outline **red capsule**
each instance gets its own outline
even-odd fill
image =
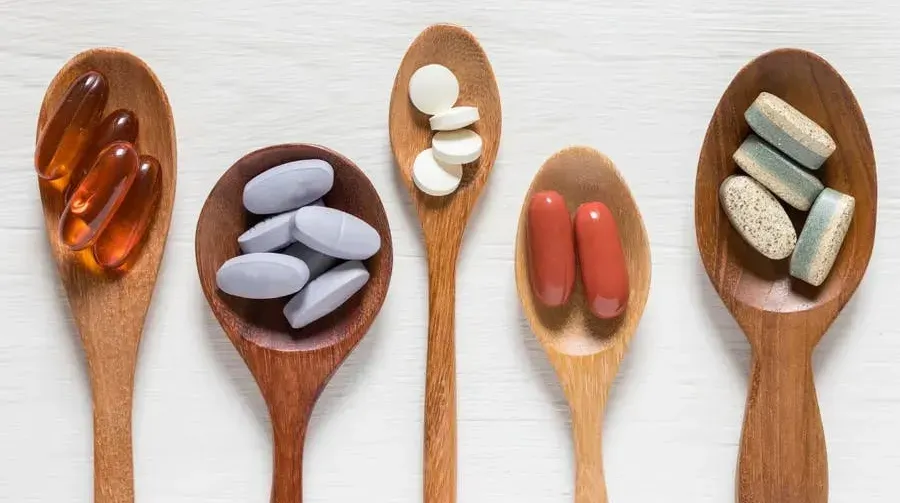
[[[121,267],[142,241],[154,216],[161,190],[161,170],[159,162],[153,157],[145,155],[140,157],[140,164],[136,179],[127,193],[123,202],[103,231],[97,238],[92,249],[94,257],[98,264],[109,269]]]
[[[572,223],[563,197],[555,191],[544,191],[533,194],[527,210],[527,235],[529,254],[530,280],[533,291],[542,304],[553,307],[566,304],[573,289],[575,272],[575,257],[572,228]]]
[[[91,71],[82,75],[70,86],[64,99],[49,117],[39,136],[35,152],[35,168],[40,177],[49,180],[61,178],[71,172],[79,163],[84,155],[101,118],[108,96],[109,89],[106,80],[99,72]]]
[[[607,319],[619,316],[625,309],[629,295],[629,282],[627,266],[615,219],[607,206],[599,202],[583,203],[577,210],[575,217],[575,230],[579,260],[585,292],[586,301],[590,309],[598,318]]]
[[[94,163],[100,151],[111,143],[119,141],[135,144],[138,134],[138,120],[134,113],[125,109],[119,109],[112,112],[100,123],[87,147],[84,155],[79,163],[71,172],[66,193],[67,202],[75,190]]]
[[[61,215],[58,229],[60,240],[72,250],[79,250],[88,247],[109,223],[136,178],[139,165],[139,157],[133,146],[129,143],[117,142],[110,145],[99,154],[96,162],[76,189]]]

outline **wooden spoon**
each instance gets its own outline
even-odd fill
[[[215,316],[253,374],[268,405],[274,437],[273,503],[295,503],[302,500],[302,454],[307,425],[316,400],[333,374],[369,329],[384,301],[391,277],[393,252],[389,223],[379,196],[366,175],[349,159],[324,147],[302,144],[285,144],[257,150],[240,159],[222,176],[209,195],[203,207],[197,224],[195,249],[197,265],[203,291]],[[240,254],[237,237],[258,220],[243,209],[242,190],[249,180],[266,170],[285,163],[303,159],[323,159],[334,167],[334,187],[323,199],[327,206],[353,214],[373,226],[381,236],[381,249],[365,263],[371,278],[364,288],[337,310],[300,330],[291,328],[282,312],[287,299],[251,300],[229,296],[216,288],[216,272],[225,261]]]
[[[520,215],[516,242],[515,263],[517,289],[525,315],[555,370],[571,410],[576,462],[575,503],[606,503],[607,495],[603,471],[601,432],[608,394],[624,354],[641,318],[649,292],[651,269],[649,242],[640,212],[625,181],[610,159],[596,150],[585,147],[571,147],[558,152],[546,161],[535,177],[526,196]],[[571,214],[584,202],[598,201],[605,203],[614,214],[625,254],[630,284],[629,301],[623,314],[613,320],[601,320],[593,316],[585,302],[580,274],[576,274],[576,286],[567,305],[551,309],[536,301],[529,278],[528,247],[526,238],[527,208],[532,195],[543,190],[554,190],[563,196]]]
[[[700,155],[695,190],[695,217],[697,241],[707,274],[722,299],[747,336],[752,348],[752,369],[738,465],[737,499],[740,503],[827,502],[827,466],[824,434],[814,388],[811,360],[813,349],[856,289],[866,269],[873,248],[877,198],[874,154],[865,121],[851,90],[837,72],[823,59],[804,50],[782,49],[761,55],[741,70],[727,88],[712,117]],[[738,170],[731,156],[750,131],[742,115],[762,90],[776,94],[826,129],[833,136],[838,149],[817,173],[827,187],[852,195],[857,200],[854,217],[841,251],[827,281],[818,289],[789,277],[789,260],[770,261],[750,248],[732,228],[717,200],[720,182]],[[790,212],[799,232],[805,214]]]
[[[473,35],[460,27],[442,24],[429,27],[419,35],[409,48],[398,70],[391,97],[389,123],[391,143],[401,178],[409,191],[418,213],[424,233],[429,273],[429,325],[425,406],[424,472],[424,502],[429,503],[453,503],[456,499],[456,402],[455,369],[455,284],[457,260],[467,220],[486,182],[497,155],[501,128],[501,110],[499,93],[491,66],[485,53]],[[444,197],[429,196],[416,189],[412,179],[412,165],[417,155],[431,146],[432,132],[426,115],[414,108],[408,96],[408,84],[413,73],[422,66],[433,63],[440,64],[450,69],[458,78],[460,89],[458,105],[478,106],[481,119],[470,127],[483,138],[483,153],[478,161],[464,166],[463,180],[455,193]]]
[[[133,387],[138,348],[162,257],[173,210],[176,176],[176,141],[173,118],[167,96],[152,70],[136,56],[119,49],[103,48],[88,50],[77,55],[64,66],[49,85],[42,104],[37,125],[38,133],[62,99],[71,83],[90,69],[102,72],[109,82],[109,96],[106,110],[129,108],[136,114],[141,126],[137,143],[140,153],[152,155],[159,160],[162,170],[161,195],[156,213],[142,248],[129,262],[127,270],[109,274],[96,264],[89,249],[73,253],[59,241],[57,228],[59,217],[64,208],[62,180],[53,182],[38,181],[49,241],[85,351],[92,392],[94,424],[94,502],[99,503],[125,503],[133,501],[132,412]]]

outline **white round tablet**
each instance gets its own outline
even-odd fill
[[[422,192],[434,196],[442,196],[449,195],[457,189],[461,180],[463,171],[461,164],[452,164],[440,162],[434,157],[432,149],[426,149],[419,154],[414,162],[412,175],[414,183]]]
[[[442,162],[454,164],[464,164],[472,162],[478,159],[481,155],[483,144],[482,139],[478,134],[471,130],[467,129],[460,129],[452,131],[442,131],[435,134],[432,141],[432,146],[435,158]]]
[[[441,113],[451,109],[458,99],[459,91],[459,83],[454,74],[446,67],[436,64],[429,64],[418,69],[412,76],[409,83],[409,95],[414,106],[425,114],[433,115]]]
[[[479,120],[479,113],[477,107],[467,106],[454,107],[447,111],[436,115],[430,118],[430,125],[433,131],[447,131],[465,128]]]

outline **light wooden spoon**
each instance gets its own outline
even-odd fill
[[[491,66],[485,53],[473,35],[462,28],[450,25],[434,25],[422,32],[410,46],[398,70],[391,97],[389,123],[391,144],[401,178],[409,191],[417,209],[424,233],[429,273],[429,325],[425,406],[424,471],[424,503],[453,503],[456,499],[456,407],[455,364],[455,284],[457,260],[466,223],[486,182],[498,151],[501,127],[501,110],[499,93]],[[419,191],[413,183],[411,170],[416,156],[431,145],[432,132],[426,115],[414,108],[408,96],[408,84],[413,73],[422,66],[433,63],[440,64],[450,69],[459,80],[460,90],[458,105],[478,106],[481,119],[470,127],[481,136],[484,142],[482,155],[476,162],[464,166],[463,179],[456,193],[443,197],[429,196]]]
[[[515,255],[516,284],[524,313],[556,372],[570,407],[576,460],[575,503],[606,503],[607,494],[603,471],[601,434],[608,393],[630,340],[635,332],[643,312],[650,289],[651,267],[649,243],[640,212],[625,181],[612,162],[602,153],[588,147],[570,147],[557,153],[547,160],[535,177],[526,196],[519,219]],[[626,258],[630,285],[629,300],[624,313],[613,320],[601,320],[592,315],[585,303],[580,273],[576,273],[577,283],[569,301],[565,306],[549,308],[536,301],[529,278],[528,248],[526,230],[528,204],[533,193],[552,189],[564,197],[572,215],[581,203],[599,201],[607,205],[615,217]]]
[[[132,416],[133,385],[139,344],[145,319],[155,285],[173,210],[176,176],[176,141],[173,119],[167,96],[157,78],[146,64],[134,55],[119,49],[101,48],[82,52],[69,61],[53,79],[44,97],[38,120],[38,133],[62,99],[70,84],[86,71],[95,70],[104,74],[109,84],[109,96],[106,110],[129,108],[136,114],[141,126],[137,143],[140,153],[156,156],[162,169],[161,197],[142,249],[129,262],[127,270],[114,273],[106,273],[96,264],[89,249],[73,253],[59,241],[57,229],[64,202],[60,182],[38,181],[49,241],[85,351],[92,392],[94,423],[94,502],[99,503],[127,503],[133,501]]]
[[[838,73],[820,57],[803,50],[781,49],[763,55],[743,67],[725,91],[711,119],[700,155],[695,188],[695,220],[697,241],[706,272],[718,293],[749,339],[753,353],[749,392],[739,456],[736,499],[741,503],[824,503],[827,499],[827,464],[824,434],[815,392],[811,363],[813,349],[859,285],[872,252],[876,220],[877,191],[874,154],[864,118],[851,90]],[[750,131],[742,114],[762,90],[776,94],[826,129],[833,136],[838,149],[818,172],[826,186],[856,197],[855,213],[845,241],[828,279],[817,289],[789,277],[789,260],[771,261],[752,250],[733,229],[719,204],[718,191],[721,181],[738,170],[731,156]],[[806,214],[790,211],[799,232]]]
[[[273,503],[296,503],[302,500],[302,457],[307,425],[315,403],[330,378],[369,329],[384,301],[391,277],[393,252],[389,223],[379,196],[366,175],[344,156],[320,146],[300,144],[288,144],[269,147],[250,153],[229,168],[209,194],[198,220],[195,242],[196,261],[202,288],[213,312],[228,337],[246,362],[266,401],[271,418],[274,438]],[[237,237],[256,222],[243,207],[242,195],[245,184],[261,172],[291,161],[314,158],[328,161],[334,169],[334,186],[324,199],[327,206],[351,213],[373,226],[381,236],[381,249],[365,263],[371,278],[364,288],[337,310],[300,330],[291,328],[282,312],[287,299],[251,300],[229,296],[216,288],[216,272],[225,261],[240,254]]]

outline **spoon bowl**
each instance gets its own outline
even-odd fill
[[[301,502],[302,451],[307,424],[315,402],[330,378],[367,332],[384,302],[391,278],[393,253],[390,229],[383,205],[374,187],[364,173],[344,156],[321,146],[302,144],[284,144],[261,149],[246,155],[229,168],[210,192],[198,219],[195,241],[195,254],[202,289],[217,320],[250,369],[267,403],[272,421],[275,452],[272,503]],[[365,263],[371,277],[363,289],[332,313],[298,330],[291,328],[282,312],[286,299],[254,300],[233,297],[216,288],[216,272],[225,261],[240,254],[237,237],[260,219],[243,209],[242,196],[244,185],[258,174],[285,163],[304,159],[323,159],[334,167],[334,186],[323,200],[327,206],[353,214],[373,226],[381,237],[381,249]]]
[[[700,155],[695,187],[695,220],[697,241],[704,266],[715,289],[749,339],[753,352],[750,388],[740,450],[737,491],[738,502],[790,501],[813,503],[827,502],[827,467],[824,435],[812,378],[811,357],[813,349],[859,285],[868,264],[874,244],[877,200],[876,175],[873,149],[863,115],[853,93],[835,69],[817,55],[798,49],[780,49],[762,55],[740,70],[726,90],[713,114]],[[742,114],[763,90],[779,96],[827,130],[837,143],[837,150],[816,173],[827,186],[856,198],[854,217],[830,275],[820,288],[789,277],[789,260],[770,261],[748,246],[731,226],[719,204],[718,189],[724,178],[739,171],[731,156],[750,131]],[[806,215],[787,207],[799,233]]]
[[[601,431],[607,396],[630,340],[635,332],[649,295],[651,271],[649,242],[640,212],[626,183],[610,159],[596,150],[585,147],[570,147],[555,154],[545,162],[535,177],[525,198],[519,220],[516,242],[515,263],[517,290],[526,318],[554,367],[570,406],[576,453],[576,503],[605,503],[607,496],[602,466]],[[616,319],[602,320],[594,316],[585,302],[580,276],[576,274],[576,284],[569,301],[563,306],[551,308],[542,305],[532,290],[529,274],[527,232],[527,209],[531,198],[535,193],[551,189],[562,195],[571,215],[583,202],[602,201],[614,215],[625,255],[629,279],[629,300],[624,312]]]
[[[456,231],[445,237],[461,240],[465,222],[485,185],[498,153],[502,120],[499,92],[493,71],[486,54],[475,37],[463,28],[447,24],[429,26],[412,43],[402,61],[394,82],[390,103],[389,125],[391,145],[401,179],[415,203],[427,240],[429,231],[435,226],[453,224],[460,218],[464,225],[449,225],[445,230]],[[477,106],[481,118],[468,128],[481,135],[483,142],[482,154],[477,161],[464,165],[463,177],[457,190],[449,196],[429,196],[415,187],[412,177],[413,162],[418,154],[430,147],[433,134],[428,117],[413,106],[409,98],[409,81],[416,70],[428,64],[441,64],[454,73],[459,83],[459,98],[456,105]]]
[[[704,263],[714,285],[728,304],[737,303],[755,310],[784,313],[812,310],[825,305],[841,306],[849,299],[862,279],[873,248],[877,198],[874,154],[865,121],[851,90],[836,71],[820,57],[802,50],[782,49],[762,55],[740,71],[722,97],[710,123],[701,153],[696,180],[695,211],[697,240]],[[826,186],[853,196],[856,200],[856,210],[842,249],[826,282],[817,288],[790,277],[788,260],[777,261],[769,260],[751,248],[732,227],[719,206],[718,189],[725,177],[741,172],[732,159],[732,155],[751,131],[742,114],[763,90],[779,96],[827,130],[833,137],[838,147],[822,168],[814,172]],[[807,213],[785,206],[799,231]]]
[[[141,153],[157,157],[161,167],[161,193],[158,206],[141,249],[135,251],[124,268],[116,271],[103,270],[94,260],[89,248],[79,252],[70,251],[59,239],[58,228],[59,218],[65,206],[64,193],[68,177],[51,182],[40,179],[38,183],[49,242],[85,352],[92,392],[94,436],[94,502],[99,503],[126,503],[134,500],[131,422],[134,376],[142,330],[157,278],[173,211],[176,176],[176,140],[172,112],[164,89],[152,71],[142,60],[123,50],[112,48],[96,48],[80,53],[67,62],[48,86],[39,114],[37,128],[38,135],[72,83],[81,75],[91,70],[103,73],[109,83],[109,94],[106,110],[128,108],[134,112],[141,126],[136,144]]]
[[[412,43],[402,61],[395,80],[391,96],[389,122],[391,144],[401,181],[407,188],[416,207],[423,230],[429,271],[429,327],[425,403],[424,497],[425,503],[454,503],[456,499],[456,459],[455,318],[455,280],[457,259],[466,225],[495,161],[499,146],[501,126],[501,110],[499,93],[492,68],[484,51],[471,33],[457,26],[442,24],[428,27]],[[477,106],[481,117],[471,128],[483,138],[483,149],[480,159],[463,166],[463,176],[459,187],[453,194],[441,197],[427,195],[417,189],[412,179],[413,161],[422,151],[430,147],[432,134],[427,116],[414,108],[409,97],[409,80],[417,69],[428,64],[440,64],[450,69],[458,79],[460,91],[457,105]]]

